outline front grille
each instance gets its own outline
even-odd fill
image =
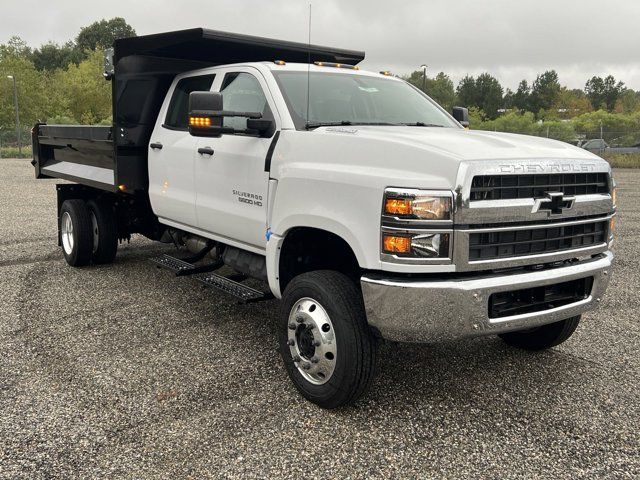
[[[545,197],[547,192],[563,192],[566,196],[593,194],[605,194],[609,193],[608,173],[581,173],[579,174],[543,174],[521,175],[489,175],[475,176],[472,181],[470,196],[470,201],[516,199]]]
[[[591,293],[593,277],[589,277],[552,285],[536,287],[492,294],[489,299],[489,318],[501,318],[516,315],[538,312],[560,307],[586,299]]]
[[[469,261],[475,261],[497,259],[541,254],[588,247],[605,243],[607,232],[607,221],[599,221],[599,222],[521,230],[511,230],[481,233],[470,233],[469,238]]]

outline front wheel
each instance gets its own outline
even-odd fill
[[[511,346],[527,350],[544,350],[559,345],[568,339],[575,331],[580,321],[581,316],[576,316],[568,319],[534,328],[529,330],[512,332],[499,335],[505,343]]]
[[[353,403],[366,392],[374,377],[377,343],[366,320],[361,293],[352,280],[337,271],[314,271],[297,276],[286,287],[281,304],[280,347],[285,367],[293,383],[305,398],[323,408],[335,408]]]

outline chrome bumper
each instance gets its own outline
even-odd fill
[[[366,274],[361,279],[362,291],[369,324],[378,330],[384,338],[395,341],[416,342],[435,342],[443,340],[494,334],[530,328],[569,318],[595,308],[606,290],[609,280],[613,254],[608,251],[600,255],[571,265],[536,271],[481,274],[440,280],[427,280],[404,277],[392,277],[382,274]],[[592,292],[587,298],[567,305],[542,311],[499,318],[489,318],[489,298],[491,294],[565,282],[593,276]]]

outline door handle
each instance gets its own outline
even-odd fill
[[[201,155],[212,155],[214,154],[214,150],[210,147],[206,147],[202,148],[198,148],[197,152]]]
[[[153,149],[157,149],[159,150],[163,148],[163,145],[161,143],[155,142],[157,143],[151,143],[150,146]]]

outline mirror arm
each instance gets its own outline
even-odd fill
[[[189,115],[194,116],[221,117],[243,117],[253,119],[258,119],[262,118],[262,113],[258,112],[246,112],[228,111],[224,110],[220,111],[202,110],[194,110],[189,112]]]

